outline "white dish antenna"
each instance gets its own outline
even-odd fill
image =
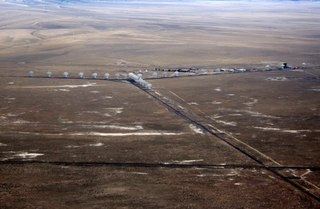
[[[33,71],[29,71],[28,74],[29,77],[33,77],[34,73]]]
[[[82,72],[81,71],[78,75],[79,78],[82,79],[84,78],[84,73]]]
[[[96,73],[92,73],[92,77],[93,79],[97,79],[98,74]]]
[[[50,72],[47,72],[47,77],[50,78],[52,77],[52,72],[48,71]]]
[[[68,72],[64,72],[63,74],[63,78],[68,78],[69,74]]]
[[[107,80],[109,79],[110,75],[109,73],[105,73],[104,75],[104,79]]]

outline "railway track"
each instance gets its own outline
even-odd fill
[[[87,161],[54,161],[32,160],[8,160],[4,161],[0,161],[0,165],[17,165],[40,164],[48,164],[64,166],[92,167],[121,167],[144,168],[179,168],[184,169],[195,168],[218,169],[252,169],[263,170],[267,168],[276,170],[281,171],[291,169],[300,170],[304,170],[308,169],[312,171],[320,171],[320,166],[268,166],[248,164],[220,164],[186,163],[155,163],[133,162],[121,162]]]

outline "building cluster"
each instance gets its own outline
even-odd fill
[[[142,78],[139,74],[137,75],[133,73],[129,73],[128,75],[128,79],[133,82],[140,86],[141,87],[145,89],[151,89],[152,86],[153,85],[148,82],[142,79]]]

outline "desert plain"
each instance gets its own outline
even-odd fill
[[[320,188],[320,81],[320,4],[316,1],[179,1],[19,1],[7,0],[0,3],[0,208],[226,208],[319,208]],[[126,78],[129,72],[141,73],[144,79],[152,84],[152,89],[143,89]],[[182,73],[178,76],[165,69],[197,69],[192,73]],[[247,72],[222,71],[216,69],[247,69]],[[78,79],[78,72],[84,72],[85,79]],[[111,74],[108,80],[103,79],[104,72]],[[69,78],[63,78],[62,72],[69,72]],[[92,73],[98,73],[98,79],[91,78]],[[290,68],[280,68],[285,61]],[[52,73],[51,79],[47,77],[47,71]]]

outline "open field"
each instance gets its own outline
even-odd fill
[[[71,1],[23,1],[5,0],[0,3],[0,209],[32,208],[217,208],[222,209],[239,208],[282,208],[315,209],[320,207],[320,90],[320,35],[320,4],[316,2],[207,2],[202,1],[168,2],[87,2],[75,3]],[[277,66],[284,61],[293,66],[301,66],[297,69],[234,73],[220,73],[146,80],[153,85],[151,90],[144,89],[127,80],[101,80],[103,73],[109,72],[113,79],[117,73],[142,72],[144,77],[152,77],[152,68],[198,67],[207,69],[241,67],[253,69],[268,65]],[[87,78],[93,72],[98,72],[99,80]],[[87,79],[77,79],[78,72],[84,72]],[[70,72],[70,78],[60,78],[64,71]],[[44,78],[47,71],[53,72],[53,78]],[[25,76],[31,70],[36,74],[33,78]]]
[[[168,97],[174,98],[179,105],[200,115],[204,118],[212,125],[222,130],[229,132],[234,136],[254,147],[273,158],[281,164],[290,165],[319,165],[320,161],[319,155],[320,149],[320,145],[319,106],[320,102],[319,93],[319,79],[312,79],[315,77],[304,72],[280,71],[262,72],[243,74],[234,74],[184,78],[153,81],[154,89]],[[282,78],[282,80],[270,80],[273,78]]]
[[[113,4],[104,3],[98,4],[63,4],[58,6],[52,5],[23,7],[7,3],[1,3],[0,42],[0,60],[3,67],[14,68],[13,70],[32,68],[56,71],[63,69],[92,71],[96,70],[125,71],[129,68],[177,66],[190,66],[257,65],[285,61],[299,66],[302,62],[316,64],[319,60],[319,31],[320,25],[319,4],[307,2],[267,3],[254,3],[249,5],[245,2],[218,2],[214,3],[200,2],[199,3],[171,4],[129,4],[125,3]]]

